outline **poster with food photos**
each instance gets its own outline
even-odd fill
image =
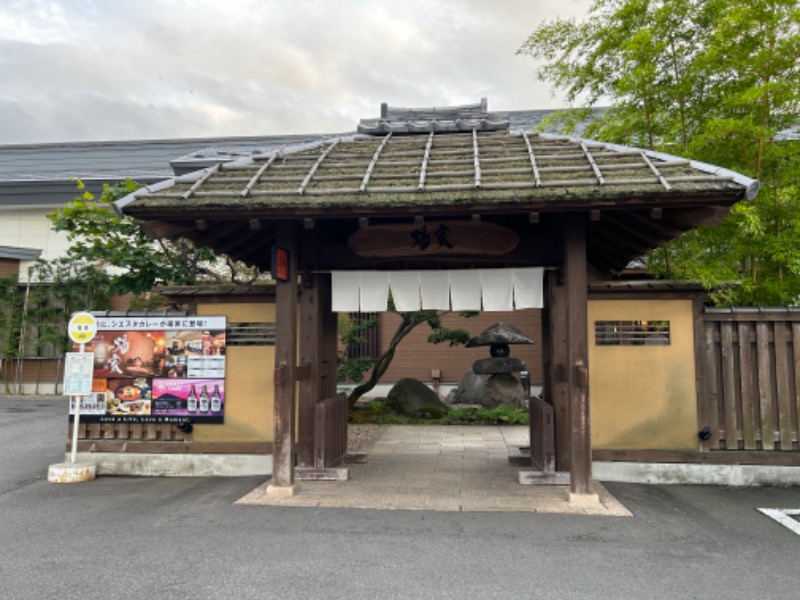
[[[224,423],[225,408],[226,316],[166,317],[106,317],[96,317],[98,330],[94,339],[84,347],[94,355],[94,372],[91,395],[81,401],[81,420],[87,422],[118,423]]]

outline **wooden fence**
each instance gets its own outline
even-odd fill
[[[60,394],[63,376],[63,357],[50,358],[30,357],[9,359],[0,357],[0,393],[20,393],[24,390],[27,394]]]
[[[80,442],[93,440],[106,442],[114,441],[120,444],[108,444],[105,450],[112,450],[126,442],[187,441],[191,440],[191,435],[183,433],[178,426],[172,424],[110,423],[88,423],[80,422],[78,429],[78,437]],[[71,440],[72,430],[71,422],[68,429],[68,440]],[[126,450],[132,448],[128,446]]]
[[[697,362],[699,374],[698,414],[700,427],[699,436],[705,448],[712,450],[749,450],[798,451],[798,415],[800,411],[800,312],[789,309],[707,309],[702,315],[702,336],[697,341]]]

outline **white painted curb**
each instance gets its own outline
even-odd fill
[[[97,464],[97,475],[173,477],[180,476],[204,477],[213,476],[267,476],[272,474],[272,455],[218,454],[167,454],[145,453],[100,453],[84,452],[78,454],[78,461],[91,461]]]
[[[687,484],[741,487],[760,486],[800,486],[800,467],[753,465],[718,465],[677,463],[593,462],[593,478],[600,481],[611,482],[660,484]]]

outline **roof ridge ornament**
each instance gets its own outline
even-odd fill
[[[455,106],[413,108],[391,107],[386,103],[382,103],[380,117],[361,119],[357,129],[358,133],[373,135],[384,135],[389,132],[415,134],[438,132],[508,131],[511,122],[500,115],[488,112],[488,101],[483,97],[479,103]]]

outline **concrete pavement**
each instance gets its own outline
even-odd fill
[[[0,578],[3,599],[28,600],[140,599],[145,598],[246,600],[323,598],[333,600],[440,598],[458,600],[575,599],[792,598],[797,596],[797,534],[756,509],[800,509],[800,488],[725,488],[710,486],[669,486],[605,483],[609,491],[635,514],[631,519],[519,512],[462,512],[275,507],[231,504],[264,481],[265,477],[103,477],[78,485],[57,485],[46,482],[47,466],[64,455],[66,417],[64,400],[0,399],[0,488]]]
[[[384,428],[373,440],[368,450],[368,462],[364,464],[349,464],[349,480],[341,482],[303,481],[296,484],[295,494],[290,496],[267,493],[267,482],[240,499],[236,503],[278,506],[419,510],[465,512],[512,512],[582,514],[614,516],[630,516],[628,509],[619,502],[598,482],[593,482],[600,501],[578,504],[570,503],[568,486],[528,486],[518,484],[519,467],[509,465],[508,455],[518,453],[519,447],[528,445],[528,428],[523,426],[414,426],[392,425]]]

